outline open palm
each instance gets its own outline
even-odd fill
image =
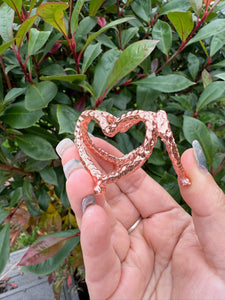
[[[81,231],[81,240],[86,272],[86,279],[91,299],[128,299],[178,299],[199,299],[225,299],[225,201],[223,192],[218,188],[210,174],[200,170],[197,165],[191,149],[184,153],[182,160],[185,171],[193,184],[189,187],[180,187],[183,197],[192,209],[192,217],[183,210],[167,192],[141,169],[121,179],[115,184],[108,185],[105,194],[96,197],[97,205],[88,206],[83,216],[81,202],[84,197],[93,193],[93,181],[88,172],[81,168],[74,170],[70,175],[67,181],[67,192]],[[80,159],[74,146],[67,149],[64,153],[62,159],[63,164],[74,158]],[[95,138],[95,144],[116,155],[121,155],[118,151],[104,141]],[[105,162],[98,160],[99,166],[108,172],[112,166]],[[142,216],[141,223],[129,234],[128,229]]]

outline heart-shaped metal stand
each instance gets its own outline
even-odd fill
[[[182,185],[189,185],[190,183],[189,179],[185,176],[183,168],[181,164],[179,153],[172,133],[166,113],[161,110],[156,113],[152,112],[139,110],[131,111],[118,118],[104,111],[88,110],[81,114],[77,122],[75,132],[75,143],[78,149],[81,161],[92,176],[95,182],[94,193],[99,193],[103,192],[107,183],[115,182],[120,178],[125,175],[136,170],[144,164],[151,154],[159,135],[165,144],[169,155],[179,179]],[[145,138],[143,144],[129,153],[121,157],[116,157],[106,152],[95,145],[89,136],[87,131],[90,120],[93,120],[98,123],[105,135],[111,138],[119,132],[125,132],[132,126],[142,121],[145,124],[146,130]],[[94,163],[90,153],[92,153],[107,161],[111,162],[114,166],[114,170],[108,174],[103,174]]]

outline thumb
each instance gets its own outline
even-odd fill
[[[193,220],[196,232],[201,245],[208,261],[217,269],[225,269],[225,259],[224,255],[225,251],[225,196],[222,190],[218,186],[204,165],[204,155],[201,147],[198,141],[194,141],[193,146],[194,150],[190,149],[184,152],[181,159],[186,174],[191,181],[191,185],[187,187],[180,186],[181,193],[186,203],[191,207]]]

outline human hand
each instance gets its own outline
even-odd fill
[[[89,174],[78,161],[79,157],[77,150],[72,142],[67,139],[58,148],[67,176],[67,193],[81,232],[81,243],[85,265],[86,280],[91,299],[116,299],[120,300],[143,299],[172,299],[176,300],[209,299],[225,299],[225,197],[223,193],[207,170],[198,166],[192,149],[187,150],[182,157],[182,163],[186,173],[192,183],[189,187],[180,187],[183,198],[192,210],[192,217],[183,210],[167,192],[141,169],[120,179],[117,183],[109,184],[105,194],[96,196],[96,205],[88,205],[82,214],[82,199],[88,195],[93,194],[93,180]],[[101,139],[93,138],[96,144],[114,155],[121,155],[119,151]],[[108,163],[98,160],[99,165],[107,172],[113,167]],[[128,234],[128,229],[142,216],[142,220],[132,232]]]

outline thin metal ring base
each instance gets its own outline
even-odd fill
[[[133,230],[134,232],[134,230],[138,225],[141,221],[142,219],[142,217],[140,217],[128,230],[128,234],[130,234]]]

